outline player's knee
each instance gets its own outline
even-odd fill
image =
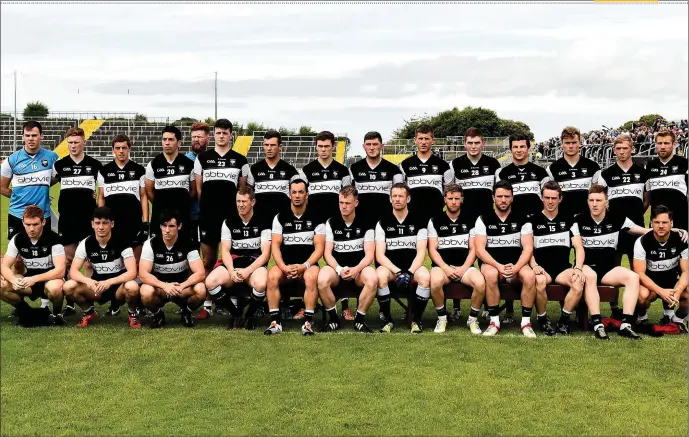
[[[584,286],[582,282],[579,281],[575,281],[570,288],[570,293],[574,293],[576,295],[581,295],[583,291]]]
[[[201,283],[196,284],[192,289],[195,296],[199,299],[203,300],[206,298],[207,292],[206,288],[203,282],[199,282]]]
[[[364,269],[361,274],[361,280],[365,287],[372,288],[376,288],[378,284],[378,279],[376,273],[371,269]]]
[[[63,298],[63,292],[61,283],[52,283],[52,281],[45,284],[45,292],[49,299],[52,301],[58,300]]]
[[[545,275],[535,275],[535,281],[536,285],[539,290],[545,290],[545,288],[547,284],[547,279]]]
[[[388,285],[388,279],[391,272],[385,267],[381,266],[376,269],[376,273],[379,285],[379,287],[384,287]]]
[[[71,280],[66,281],[63,286],[63,292],[65,296],[71,297],[75,295],[76,293],[76,289],[78,284],[76,281],[69,279]]]
[[[140,296],[143,304],[149,304],[153,302],[155,298],[155,289],[151,286],[145,284],[141,286],[140,291]]]
[[[131,280],[133,281],[128,281],[124,284],[124,288],[125,292],[128,296],[137,296],[139,293],[139,288],[140,290],[139,284],[135,281]]]
[[[250,282],[253,288],[259,291],[265,291],[267,286],[267,276],[265,275],[256,275],[256,273],[254,273],[251,278]]]
[[[422,266],[415,272],[414,277],[419,286],[426,288],[430,287],[430,274],[426,268]]]
[[[325,272],[327,271],[322,270],[319,275],[317,281],[317,288],[320,290],[324,290],[330,287],[331,280],[330,275]]]
[[[445,276],[443,270],[435,266],[430,273],[430,286],[435,289],[443,287],[444,281]]]
[[[494,283],[498,281],[498,271],[494,267],[486,265],[481,266],[481,272],[484,277],[486,282]]]
[[[638,285],[640,280],[638,275],[637,273],[630,270],[625,270],[625,282],[627,286],[634,285],[634,284]]]
[[[584,275],[587,282],[590,282],[595,284],[597,281],[597,276],[596,272],[589,268],[587,268],[583,270],[584,274]]]

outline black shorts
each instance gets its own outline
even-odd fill
[[[90,235],[93,231],[90,220],[87,221],[70,219],[66,217],[58,221],[58,234],[62,245],[65,246],[78,243]]]
[[[194,243],[197,247],[200,241],[199,222],[196,220],[190,220],[190,221],[187,227],[191,240]]]
[[[597,277],[597,285],[602,285],[602,280],[604,276],[608,273],[615,267],[617,266],[613,265],[589,265],[590,268],[596,273]]]
[[[552,278],[553,283],[559,274],[572,267],[569,265],[543,264],[539,264],[544,270]]]
[[[619,239],[617,249],[618,254],[623,255],[625,254],[629,256],[630,266],[632,263],[633,257],[634,245],[639,236],[630,235],[626,232],[619,232]]]
[[[198,226],[199,242],[209,245],[216,246],[220,243],[223,222],[226,218],[228,214],[220,213],[215,213],[213,214],[207,214],[200,216]]]
[[[115,299],[116,293],[120,286],[124,285],[122,284],[117,284],[111,286],[100,295],[97,301],[98,304],[102,305],[106,303],[111,302]]]
[[[28,296],[31,301],[34,301],[40,298],[42,299],[46,299],[48,297],[45,293],[45,282],[37,282],[31,287],[32,293]]]
[[[15,235],[25,232],[22,219],[8,214],[7,225],[7,241],[11,240]],[[51,217],[45,218],[46,222],[44,227],[47,229],[51,229]]]
[[[233,263],[233,267],[236,268],[245,268],[252,264],[257,258],[258,257],[248,256],[240,256],[232,255]]]

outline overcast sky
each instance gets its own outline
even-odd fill
[[[365,132],[377,129],[387,141],[395,128],[414,115],[433,114],[452,107],[481,106],[496,110],[499,116],[526,122],[540,141],[559,134],[565,124],[588,130],[604,125],[615,126],[646,113],[657,112],[672,120],[688,117],[688,10],[686,2],[674,5],[586,4],[379,4],[141,4],[1,4],[1,105],[3,112],[13,108],[13,70],[18,70],[18,107],[20,112],[28,101],[41,100],[53,111],[99,110],[140,112],[150,117],[213,117],[213,74],[218,71],[218,116],[243,123],[258,121],[275,127],[309,125],[316,129],[349,134],[358,152]]]

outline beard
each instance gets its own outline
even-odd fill
[[[199,153],[205,151],[207,147],[206,145],[196,144],[192,144],[191,149],[192,147],[192,151],[198,154]]]

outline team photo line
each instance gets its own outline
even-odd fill
[[[151,329],[167,324],[163,306],[169,301],[178,305],[182,324],[188,328],[222,310],[230,314],[229,328],[255,329],[266,310],[270,319],[265,335],[281,334],[283,318],[291,316],[285,287],[303,286],[302,309],[292,318],[303,321],[302,335],[315,335],[314,315],[319,303],[328,315],[322,332],[341,330],[343,316],[357,331],[371,333],[366,316],[375,299],[379,303],[380,333],[392,332],[391,296],[408,295],[411,333],[423,332],[423,313],[431,299],[438,315],[434,332],[442,333],[459,314],[459,300],[448,315],[444,289],[457,282],[471,290],[471,309],[465,325],[473,335],[496,336],[501,330],[500,312],[507,310],[502,323],[515,322],[513,300],[500,305],[500,285],[507,283],[519,290],[521,313],[520,332],[526,337],[537,337],[531,322],[534,305],[538,330],[547,336],[571,334],[570,317],[581,301],[588,309],[595,339],[608,339],[609,324],[602,317],[598,286],[623,287],[622,302],[611,301],[611,316],[619,336],[641,340],[639,333],[651,331],[646,309],[660,297],[665,313],[659,324],[679,333],[687,333],[689,270],[687,242],[687,159],[675,154],[676,134],[665,129],[655,133],[656,157],[642,167],[632,161],[634,146],[630,135],[618,134],[612,147],[617,161],[606,169],[580,154],[581,132],[570,126],[561,131],[562,157],[544,168],[530,161],[531,141],[523,134],[508,138],[513,162],[503,167],[499,161],[481,152],[486,141],[476,127],[465,133],[466,154],[447,162],[432,152],[433,130],[429,125],[418,126],[414,140],[418,152],[396,165],[382,157],[383,141],[379,132],[364,135],[366,157],[346,167],[333,159],[335,135],[325,130],[314,137],[318,158],[298,170],[281,158],[282,135],[272,130],[264,133],[264,159],[250,166],[245,156],[232,149],[232,123],[223,118],[213,125],[214,148],[209,149],[211,126],[198,122],[191,127],[192,152],[179,154],[182,132],[173,125],[162,129],[162,152],[144,167],[130,160],[131,140],[124,134],[112,138],[113,161],[105,164],[85,154],[85,134],[81,128],[70,128],[66,135],[69,155],[62,158],[41,146],[42,126],[36,121],[24,122],[24,146],[1,163],[0,190],[10,201],[7,235],[9,243],[1,264],[1,299],[15,307],[13,314],[20,326],[64,325],[66,317],[82,310],[79,328],[98,320],[95,304],[111,304],[106,314],[115,316],[126,302],[130,328],[142,328],[142,317],[149,317]],[[553,327],[546,310],[548,284],[566,288],[558,322]],[[354,313],[343,298],[341,315],[337,310],[338,292],[344,286],[359,290]],[[58,216],[51,214],[49,189],[59,181]],[[41,301],[41,308],[31,307],[24,298]],[[644,214],[650,209],[650,228],[644,227]],[[243,287],[250,290],[246,300],[236,290]],[[484,331],[478,324],[483,317],[490,322]],[[631,269],[620,266],[626,253]]]

